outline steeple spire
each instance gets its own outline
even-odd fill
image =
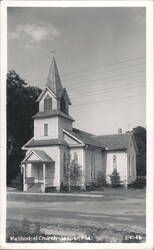
[[[61,82],[61,81],[58,70],[55,58],[53,55],[53,59],[49,69],[49,71],[47,79],[46,86],[50,88],[55,94],[56,96],[58,92],[58,91],[63,88]]]

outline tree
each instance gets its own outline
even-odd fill
[[[146,129],[143,127],[139,126],[135,128],[133,128],[133,131],[132,131],[134,135],[138,149],[137,160],[136,158],[137,164],[137,177],[147,176],[146,175]]]
[[[82,185],[82,179],[83,175],[81,167],[78,163],[78,161],[77,154],[74,154],[74,156],[72,160],[71,161],[70,152],[69,154],[68,152],[67,157],[65,160],[66,162],[64,163],[65,167],[65,173],[63,181],[63,183],[66,187],[67,185],[70,192],[71,191],[71,187],[78,187]]]
[[[19,167],[20,163],[24,156],[24,152],[20,149],[33,135],[33,121],[32,117],[37,111],[37,105],[36,101],[41,91],[38,87],[32,87],[28,86],[26,82],[14,71],[9,71],[7,75],[7,183],[11,183],[12,179],[16,177],[20,170]]]

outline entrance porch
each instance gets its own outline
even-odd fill
[[[23,181],[23,191],[30,192],[45,192],[46,187],[50,187],[54,186],[55,168],[55,164],[53,160],[43,151],[37,150],[33,150],[26,156],[22,163]]]

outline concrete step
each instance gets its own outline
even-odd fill
[[[31,184],[28,188],[27,192],[32,193],[40,193],[41,191],[41,184],[39,183],[33,183],[35,184]]]

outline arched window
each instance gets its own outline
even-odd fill
[[[78,163],[78,156],[76,152],[74,154],[74,160],[77,165]]]
[[[134,154],[132,157],[132,177],[135,177],[135,170],[134,167],[135,169],[134,158]]]
[[[67,157],[65,151],[63,154],[63,168],[64,176],[68,175],[67,174]]]
[[[117,169],[117,156],[115,155],[113,155],[113,171],[116,171]]]
[[[91,178],[95,178],[95,157],[96,156],[92,155],[91,160]]]
[[[64,113],[68,114],[68,108],[65,100],[63,96],[62,97],[60,101],[60,110]]]
[[[47,96],[46,97],[44,100],[44,111],[51,111],[52,109],[52,101],[51,97]]]
[[[131,170],[131,166],[130,155],[128,155],[128,169],[129,175],[130,177],[132,173]]]

